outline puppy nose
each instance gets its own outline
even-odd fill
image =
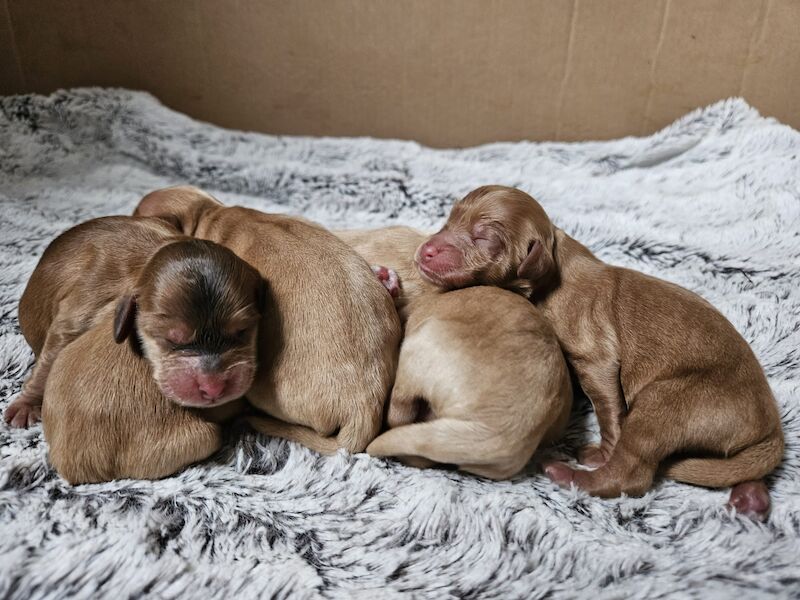
[[[226,386],[226,382],[224,378],[218,375],[199,374],[197,377],[197,383],[199,391],[208,399],[216,399],[222,396]]]
[[[434,244],[428,243],[423,246],[421,254],[424,260],[429,260],[433,258],[438,255],[439,251],[437,247]]]

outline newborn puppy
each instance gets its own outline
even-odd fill
[[[526,290],[552,324],[567,357],[594,406],[601,429],[601,443],[582,452],[585,464],[597,467],[594,471],[575,470],[560,462],[548,465],[545,472],[563,487],[572,483],[594,495],[644,494],[662,462],[667,476],[680,481],[711,487],[734,486],[729,503],[739,511],[763,518],[769,508],[769,495],[762,479],[780,463],[783,451],[783,436],[777,407],[762,369],[747,343],[718,311],[696,294],[661,280],[601,262],[585,247],[552,225],[544,210],[528,195],[511,187],[489,186],[474,190],[455,205],[443,229],[419,247],[416,257],[421,272],[430,282],[445,288],[487,284]]]
[[[399,273],[403,291],[395,298],[406,328],[387,417],[388,429],[366,448],[371,456],[393,456],[418,467],[436,463],[454,464],[462,470],[491,479],[507,479],[522,470],[540,444],[553,442],[563,433],[569,414],[572,396],[567,367],[553,331],[537,309],[521,296],[491,287],[479,287],[442,294],[440,289],[422,279],[413,264],[414,252],[426,236],[409,228],[395,227],[368,231],[336,232],[370,262],[388,265]]]
[[[43,426],[51,463],[63,478],[73,484],[100,482],[123,478],[156,479],[170,475],[195,462],[205,459],[221,447],[221,428],[216,422],[232,415],[238,407],[236,402],[200,411],[180,406],[164,397],[156,384],[148,361],[136,355],[128,345],[116,344],[113,338],[113,306],[109,305],[90,328],[60,352],[53,362],[44,393]]]
[[[136,215],[164,217],[178,223],[185,234],[222,243],[260,271],[270,281],[270,322],[264,322],[259,333],[259,359],[262,365],[246,398],[255,406],[272,417],[255,417],[248,420],[260,432],[294,440],[322,453],[334,453],[339,448],[360,453],[379,432],[384,404],[394,377],[401,328],[391,300],[364,260],[329,232],[303,219],[279,215],[270,215],[240,207],[227,207],[195,187],[174,187],[147,194],[136,210]]]
[[[100,310],[110,303],[117,303],[112,335],[120,343],[136,332],[131,341],[136,348],[140,342],[161,392],[174,401],[188,406],[211,407],[243,396],[255,374],[256,333],[265,286],[257,272],[222,246],[185,237],[163,220],[128,217],[105,217],[86,222],[65,232],[50,244],[33,273],[20,302],[19,316],[22,332],[38,359],[19,397],[8,407],[4,418],[14,427],[25,427],[39,420],[42,398],[50,367],[62,349],[95,324]]]

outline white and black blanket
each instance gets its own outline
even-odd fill
[[[212,459],[165,480],[69,486],[48,465],[41,427],[15,431],[0,423],[0,597],[315,598],[717,598],[800,597],[800,133],[760,115],[741,100],[725,101],[690,114],[653,136],[594,143],[500,143],[462,150],[431,150],[412,142],[267,136],[221,129],[170,111],[147,94],[110,89],[79,89],[50,95],[0,98],[0,410],[17,393],[33,359],[18,327],[17,304],[27,279],[47,243],[62,230],[94,216],[129,213],[144,192],[171,184],[190,183],[206,188],[225,202],[303,215],[333,228],[401,223],[433,229],[443,221],[454,199],[480,184],[501,183],[532,192],[556,223],[608,261],[658,276],[694,290],[717,306],[748,340],[763,365],[779,403],[786,435],[785,461],[770,479],[774,509],[765,525],[730,515],[724,508],[728,493],[661,481],[644,498],[601,500],[558,489],[535,471],[500,484],[441,470],[417,470],[359,455],[323,457],[295,444],[240,432]],[[563,450],[567,452],[597,433],[587,403],[579,400]]]

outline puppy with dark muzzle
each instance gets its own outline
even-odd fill
[[[168,476],[191,464],[206,459],[222,446],[222,423],[237,415],[246,405],[242,399],[200,410],[183,406],[167,399],[155,383],[150,362],[135,353],[128,344],[116,344],[113,338],[114,305],[109,305],[100,311],[93,326],[64,348],[54,360],[45,387],[42,411],[44,434],[48,444],[48,459],[62,477],[72,484],[93,483],[125,478],[156,479]]]
[[[394,378],[401,331],[396,309],[364,260],[327,230],[303,219],[286,215],[267,214],[243,207],[228,207],[203,191],[188,185],[154,191],[140,201],[135,214],[174,220],[185,234],[223,244],[258,270],[269,282],[270,318],[259,333],[260,368],[246,399],[264,413],[249,419],[249,423],[262,433],[294,440],[322,453],[334,453],[340,448],[361,453],[379,432],[384,405]]]
[[[443,229],[420,246],[415,257],[421,273],[432,283],[450,289],[473,285],[494,285],[526,291],[552,325],[567,358],[594,407],[601,428],[601,444],[583,449],[582,461],[595,470],[577,470],[557,461],[545,467],[548,475],[561,486],[573,485],[599,496],[640,495],[649,489],[660,466],[671,479],[711,487],[733,487],[729,503],[740,511],[763,519],[769,507],[769,494],[762,479],[778,465],[783,455],[783,435],[777,406],[762,369],[747,343],[724,316],[701,297],[676,285],[631,270],[607,265],[595,257],[587,248],[553,225],[539,203],[520,190],[499,186],[478,188],[455,204]]]
[[[257,272],[227,249],[216,244],[183,236],[164,220],[132,217],[104,217],[78,225],[58,237],[46,250],[29,281],[18,308],[22,332],[38,359],[20,394],[6,410],[5,420],[15,427],[27,427],[39,419],[44,391],[52,363],[66,346],[97,324],[107,305],[116,305],[113,326],[107,333],[120,343],[129,338],[133,348],[143,350],[160,392],[182,406],[208,408],[242,397],[251,385],[256,369],[256,341],[266,285]]]

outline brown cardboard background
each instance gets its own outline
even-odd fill
[[[228,127],[277,133],[319,135],[366,135],[415,139],[434,146],[461,146],[497,140],[606,138],[649,133],[692,109],[729,96],[741,95],[763,112],[800,129],[800,0],[357,0],[231,1],[209,0],[0,0],[0,93],[49,92],[65,86],[112,85],[148,90],[176,110]]]

